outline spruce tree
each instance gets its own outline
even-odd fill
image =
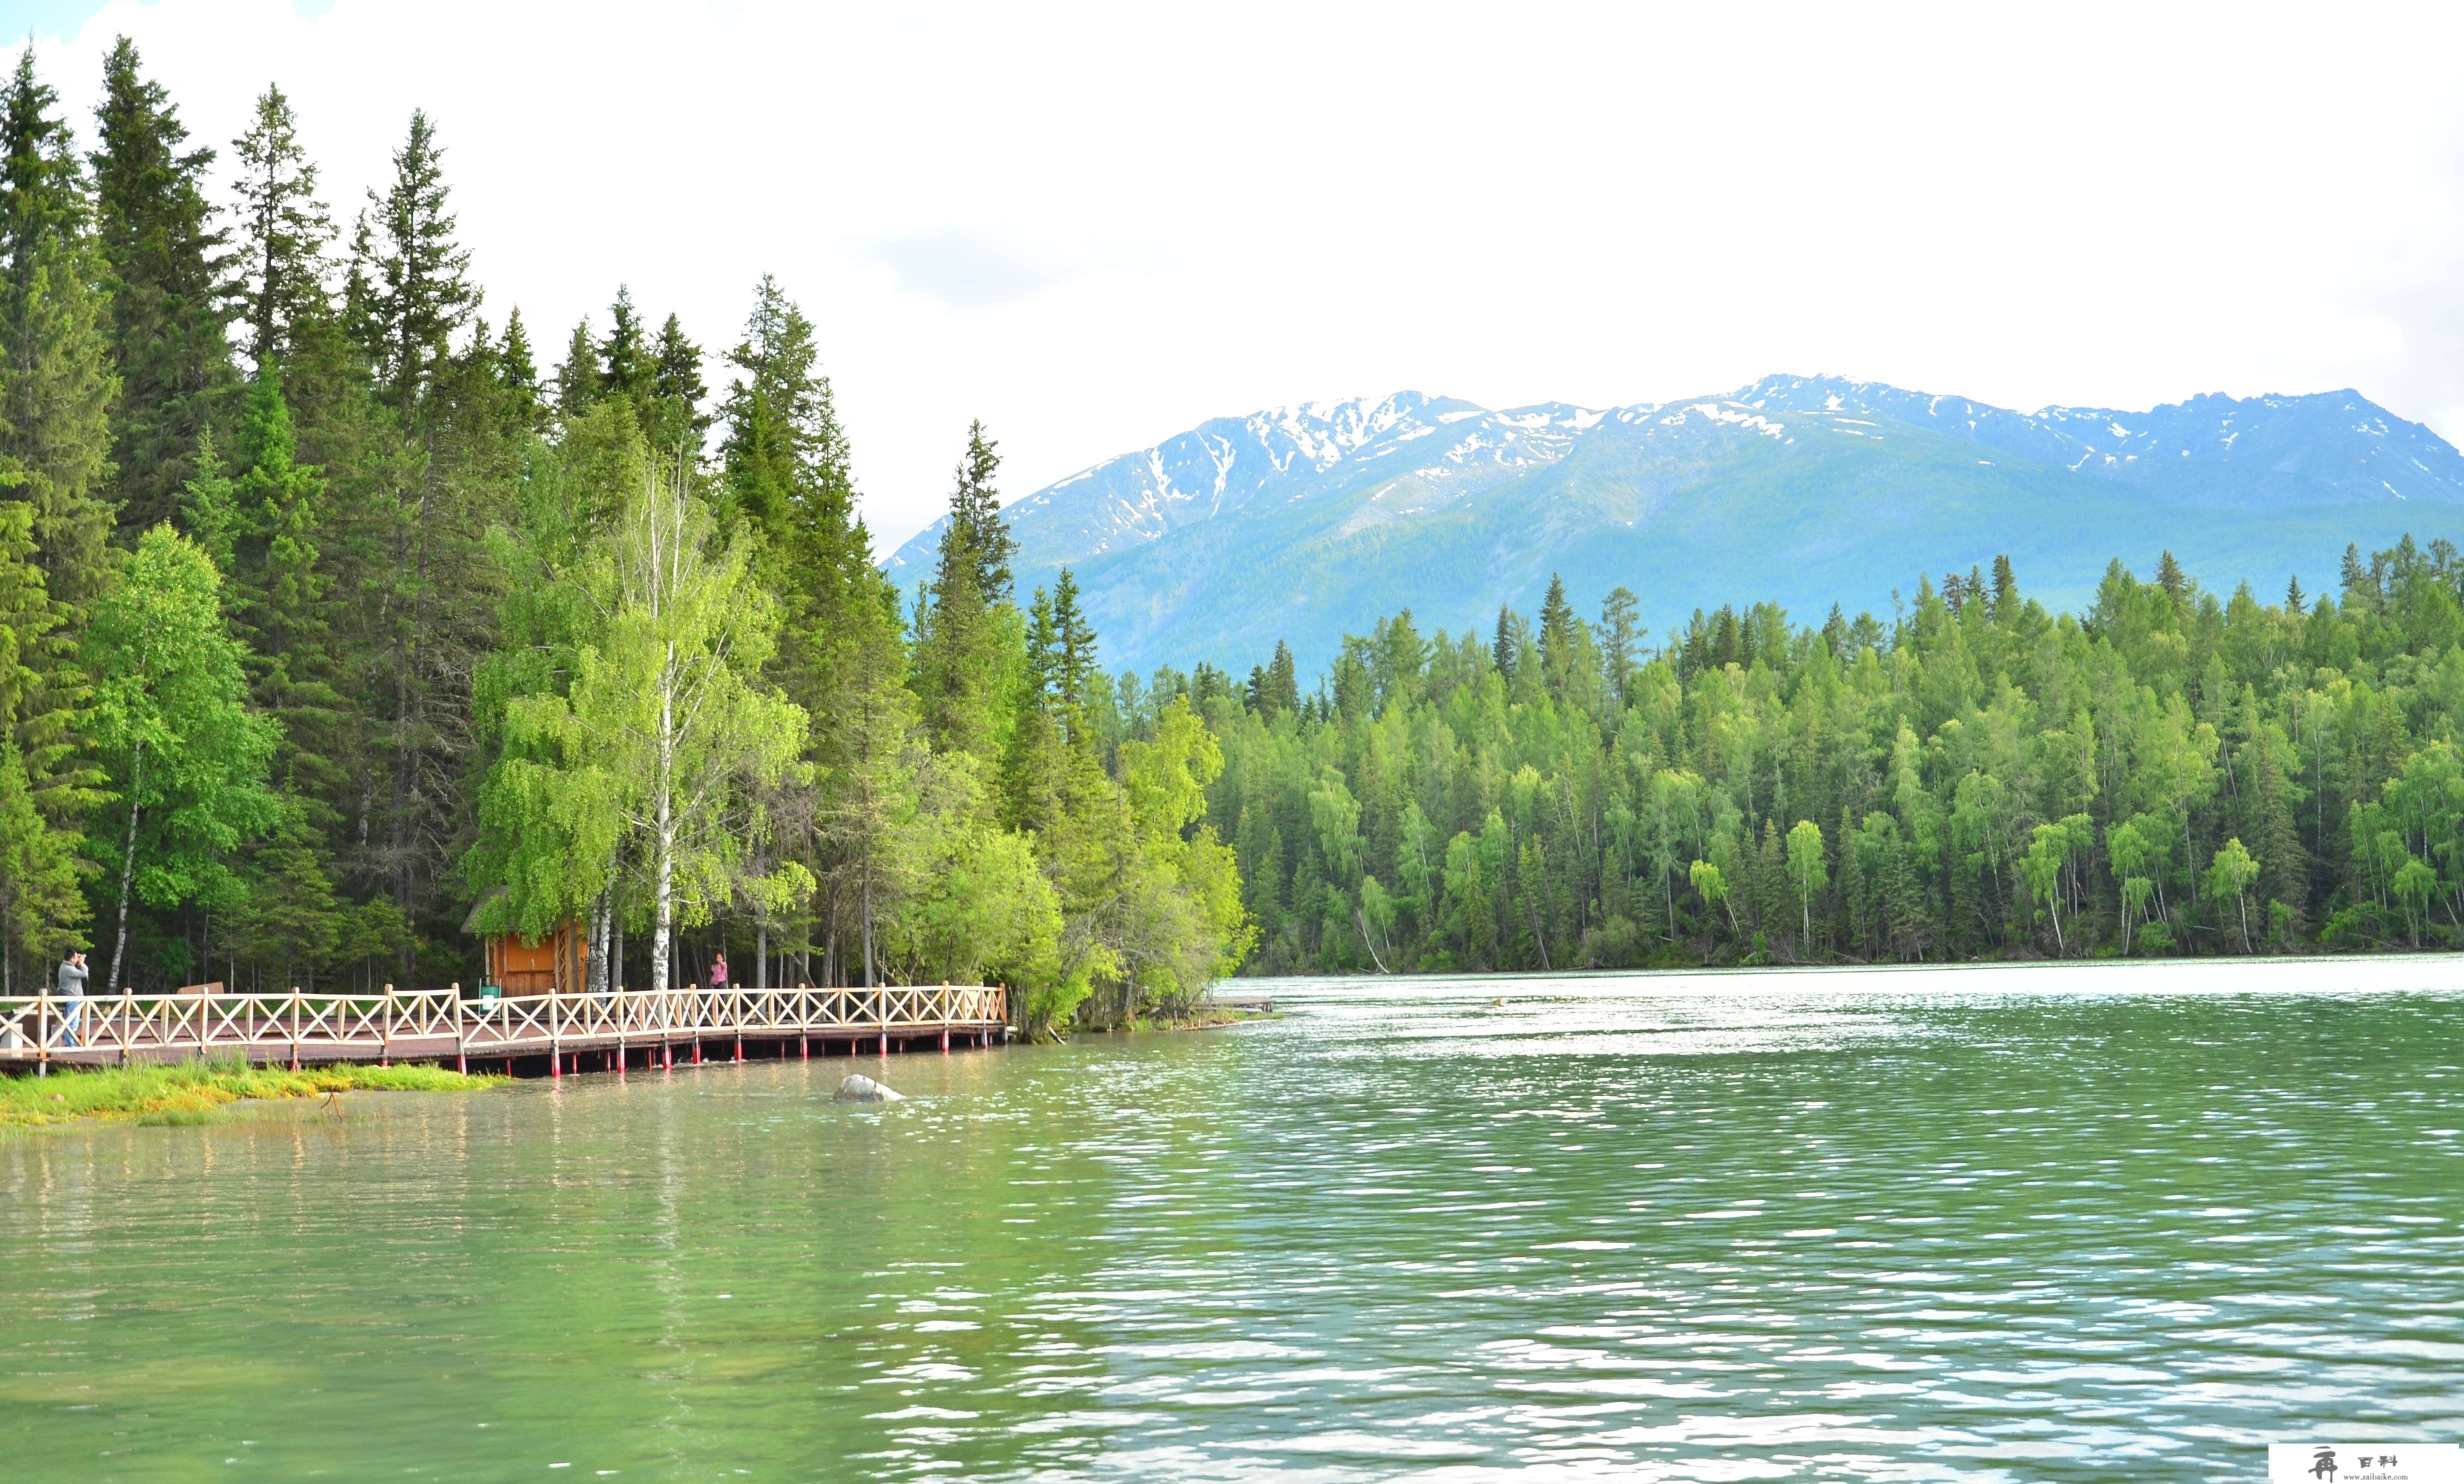
[[[1629,686],[1641,658],[1641,644],[1648,631],[1637,623],[1639,601],[1637,595],[1623,586],[1617,586],[1603,600],[1600,624],[1603,676],[1620,709],[1629,703]]]
[[[1021,617],[1011,600],[1011,562],[1017,546],[999,512],[997,448],[978,422],[970,427],[966,453],[956,472],[950,512],[940,537],[935,566],[928,586],[916,648],[917,687],[927,726],[939,745],[990,761],[1000,755],[1005,723],[1005,670]]]
[[[317,194],[318,169],[297,141],[297,117],[279,86],[270,86],[257,100],[251,127],[232,145],[239,169],[237,211],[242,299],[246,316],[249,355],[260,370],[274,361],[297,359],[295,342],[302,322],[323,318],[328,311],[325,254],[335,233],[329,212]]]
[[[1073,743],[1087,745],[1093,741],[1088,719],[1096,685],[1104,678],[1098,665],[1096,634],[1079,601],[1079,590],[1073,572],[1066,566],[1058,574],[1052,601],[1052,624],[1055,645],[1050,688],[1065,723],[1065,732]]]
[[[599,397],[599,376],[596,349],[586,318],[576,323],[569,338],[565,358],[558,367],[556,381],[556,411],[560,419],[569,424],[583,416]]]
[[[509,407],[521,425],[534,432],[545,431],[546,410],[534,354],[517,306],[510,311],[502,342],[497,348],[495,364],[500,385],[506,395]]]
[[[812,325],[768,275],[757,287],[744,339],[727,357],[737,373],[720,408],[728,429],[719,450],[731,513],[759,529],[778,571],[773,581],[789,581],[803,563],[841,561],[856,525],[847,441],[837,417],[829,380],[819,373]]]
[[[1270,715],[1295,714],[1301,708],[1295,659],[1286,642],[1279,639],[1265,676],[1265,690]]]
[[[253,380],[249,388],[233,443],[236,470],[231,497],[243,532],[230,595],[234,626],[249,643],[247,661],[254,705],[280,724],[282,742],[275,759],[275,784],[299,803],[303,818],[319,828],[330,828],[336,814],[328,802],[343,782],[332,754],[345,703],[334,685],[332,579],[321,558],[328,538],[322,471],[296,463],[296,440],[277,365]]]
[[[372,190],[354,247],[354,277],[362,285],[357,327],[385,400],[407,421],[429,392],[448,353],[450,337],[467,321],[480,296],[468,277],[470,253],[457,243],[434,127],[424,111],[414,111],[405,144],[394,155],[395,178],[384,197]]]
[[[105,61],[103,99],[97,112],[101,147],[91,156],[96,188],[98,235],[108,275],[111,309],[110,347],[122,383],[111,419],[121,527],[132,532],[148,528],[172,514],[202,434],[231,376],[224,329],[228,258],[202,186],[212,149],[180,150],[188,134],[160,84],[142,78],[135,46],[123,35]]]
[[[678,317],[671,312],[662,325],[655,343],[649,389],[649,425],[655,433],[654,446],[666,448],[685,447],[697,455],[713,419],[700,409],[709,392],[701,371],[703,350],[684,335]]]
[[[824,982],[873,981],[876,919],[887,900],[900,821],[912,814],[917,786],[916,699],[909,690],[895,592],[871,561],[869,536],[856,515],[847,439],[836,416],[830,384],[819,371],[812,325],[767,275],[758,284],[743,338],[726,358],[736,374],[721,406],[727,428],[719,449],[721,519],[754,538],[757,567],[783,610],[775,681],[809,717],[807,754],[818,774],[806,809],[808,837],[781,845],[799,852],[824,889],[818,932],[800,922],[777,923],[788,940],[822,945]],[[774,923],[762,919],[763,947]]]
[[[6,252],[7,287],[11,305],[26,293],[38,250],[48,239],[76,236],[85,229],[88,213],[68,123],[55,114],[58,100],[55,91],[39,80],[31,46],[21,53],[0,105],[0,189],[5,189],[7,215],[0,223],[0,248]]]
[[[2179,609],[2187,611],[2188,596],[2188,580],[2175,557],[2168,549],[2161,553],[2157,568],[2156,583]]]
[[[0,980],[21,993],[16,976],[21,958],[38,964],[55,953],[86,941],[81,930],[89,913],[79,886],[89,869],[81,858],[78,822],[96,799],[93,775],[75,765],[72,704],[78,694],[62,683],[76,674],[59,631],[60,619],[34,561],[32,507],[20,501],[0,499]]]
[[[1002,823],[1010,829],[1045,832],[1067,813],[1068,753],[1058,703],[1063,643],[1050,593],[1038,587],[1029,603],[1025,619],[1023,670],[1017,695],[1017,710],[1001,765]]]
[[[354,567],[345,583],[354,609],[348,699],[355,738],[352,765],[363,786],[349,810],[349,875],[388,889],[394,911],[431,939],[448,939],[460,914],[448,895],[457,842],[469,830],[472,674],[491,641],[498,572],[488,532],[507,518],[521,477],[525,429],[512,412],[489,353],[454,354],[451,340],[471,321],[480,295],[467,277],[469,254],[457,244],[434,129],[425,113],[414,113],[389,188],[362,214],[346,293],[345,322],[371,369],[371,390],[389,413],[371,428],[361,478],[342,500]]]
[[[2347,604],[2365,605],[2367,601],[2365,594],[2370,592],[2372,586],[2370,570],[2362,561],[2357,544],[2348,543],[2341,562],[2340,574],[2340,587]]]
[[[57,96],[38,79],[29,46],[0,101],[0,241],[8,252],[0,290],[0,460],[23,476],[10,495],[32,505],[32,531],[49,596],[76,618],[106,584],[112,515],[104,494],[110,480],[109,410],[119,387],[110,365],[100,265],[90,235],[90,212],[67,124],[54,113]]]
[[[650,393],[655,368],[637,310],[631,301],[628,287],[622,284],[611,307],[611,329],[594,351],[599,369],[597,394],[623,396],[634,401],[638,409],[645,407]]]
[[[980,420],[970,423],[967,451],[957,472],[949,523],[941,542],[945,561],[956,560],[965,567],[977,595],[988,606],[1010,602],[1012,597],[1012,565],[1017,547],[1006,521],[999,516],[1000,500],[994,480],[999,469],[998,444],[985,437]]]

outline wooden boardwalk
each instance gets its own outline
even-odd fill
[[[680,987],[665,991],[554,992],[483,1001],[464,998],[459,990],[253,994],[200,990],[65,1000],[49,996],[0,998],[0,1069],[46,1073],[52,1065],[109,1065],[238,1053],[256,1063],[293,1066],[338,1062],[433,1062],[452,1067],[536,1074],[734,1060],[998,1045],[1009,1037],[1007,990],[982,986],[915,986],[863,988]]]

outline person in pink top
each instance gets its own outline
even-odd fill
[[[723,951],[714,958],[710,970],[710,985],[713,989],[725,989],[728,985],[728,965]]]

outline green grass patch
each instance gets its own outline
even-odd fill
[[[143,1124],[176,1125],[207,1121],[216,1107],[245,1099],[308,1097],[348,1091],[467,1091],[501,1084],[503,1077],[468,1075],[427,1065],[368,1066],[344,1064],[292,1071],[250,1065],[233,1055],[168,1064],[55,1071],[49,1077],[0,1076],[0,1126],[33,1126],[91,1119],[132,1119]]]

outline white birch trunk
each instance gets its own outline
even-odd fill
[[[133,749],[130,792],[131,808],[123,853],[123,865],[121,882],[115,949],[106,993],[116,994],[120,989],[126,941],[129,901],[132,887],[134,853],[141,808],[138,800],[142,785],[143,745],[141,741]]]
[[[663,992],[670,987],[673,903],[672,882],[676,831],[673,809],[673,642],[668,645],[669,663],[662,679],[657,742],[658,754],[654,799],[656,855],[654,865],[655,897],[651,972],[653,992]]]

